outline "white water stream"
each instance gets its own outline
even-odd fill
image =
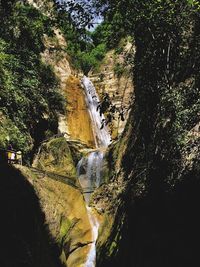
[[[111,137],[108,130],[106,126],[104,126],[102,130],[101,128],[102,124],[102,120],[106,120],[105,119],[104,115],[100,116],[100,112],[97,110],[99,103],[99,98],[97,94],[96,90],[90,79],[85,76],[84,76],[82,80],[82,83],[85,90],[86,96],[86,102],[90,115],[92,122],[93,131],[95,142],[97,148],[105,148],[109,145],[111,141]]]
[[[106,126],[101,129],[102,124],[102,120],[105,119],[103,115],[100,116],[100,112],[98,111],[99,99],[95,88],[91,81],[85,75],[82,80],[82,84],[85,91],[85,96],[86,102],[90,116],[91,117],[93,134],[94,136],[96,149],[90,153],[86,158],[82,158],[79,162],[77,166],[77,172],[79,179],[79,181],[84,191],[84,197],[87,205],[88,215],[89,220],[91,225],[92,233],[92,244],[84,267],[95,267],[96,257],[96,247],[95,245],[98,235],[99,222],[93,213],[91,208],[89,206],[90,197],[91,193],[94,189],[99,187],[101,182],[101,175],[104,153],[103,151],[107,148],[111,141],[111,137],[109,132]]]

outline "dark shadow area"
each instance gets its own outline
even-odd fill
[[[8,157],[5,149],[1,149],[0,147],[0,166],[3,164],[7,164],[8,160]]]
[[[199,250],[200,234],[200,218],[199,213],[200,193],[200,181],[197,173],[191,172],[189,175],[185,176],[183,180],[177,184],[172,192],[153,192],[140,198],[136,198],[133,203],[130,197],[131,193],[127,191],[124,197],[124,204],[120,209],[116,218],[115,225],[119,225],[118,229],[115,227],[109,240],[113,240],[117,231],[121,228],[122,216],[126,210],[126,218],[120,234],[122,238],[115,256],[106,259],[100,260],[97,266],[106,267],[115,267],[119,266],[136,267],[167,267],[200,266]],[[105,249],[101,255],[105,254]]]
[[[60,251],[55,241],[49,233],[47,225],[45,225],[45,218],[40,206],[38,197],[35,193],[33,188],[29,182],[25,179],[19,171],[10,166],[0,163],[0,209],[1,213],[0,226],[1,246],[0,259],[0,267],[60,267],[62,266],[59,260]]]
[[[33,148],[28,156],[28,160],[29,158],[31,163],[32,162],[34,157],[40,146],[43,141],[47,138],[46,133],[47,130],[50,130],[52,135],[57,133],[58,125],[57,120],[49,122],[48,120],[42,119],[44,120],[40,120],[37,125],[37,129],[36,127],[31,133],[31,135],[34,140],[34,144]]]

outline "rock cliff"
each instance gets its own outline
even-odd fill
[[[200,147],[199,136],[199,70],[199,55],[190,51],[197,51],[199,46],[199,18],[195,18],[190,13],[190,8],[185,4],[185,13],[180,13],[179,9],[176,15],[179,20],[172,30],[171,25],[165,25],[164,30],[159,19],[154,21],[155,25],[150,35],[147,25],[152,26],[149,22],[141,20],[134,33],[136,48],[134,76],[135,103],[132,107],[126,129],[118,143],[114,144],[107,156],[109,164],[108,183],[102,186],[94,197],[94,204],[98,207],[103,206],[105,221],[102,231],[105,235],[99,237],[98,267],[135,266],[141,267],[158,266],[186,266],[199,264],[197,248],[200,234],[199,227],[199,217],[197,213],[199,200],[200,181],[199,156]],[[166,71],[166,59],[170,49],[170,66],[176,66]],[[179,34],[179,42],[172,37],[175,32]],[[110,216],[114,224],[109,225],[106,221]],[[164,22],[169,17],[165,13]],[[190,14],[186,18],[183,14]]]
[[[10,193],[1,195],[3,204],[8,200],[2,210],[9,221],[8,225],[3,221],[3,228],[7,233],[8,239],[3,235],[3,242],[5,242],[5,256],[0,258],[0,265],[5,266],[53,266],[63,266],[74,267],[83,266],[92,242],[91,226],[89,220],[84,200],[78,184],[76,173],[76,166],[81,157],[87,152],[88,146],[93,147],[94,143],[90,120],[85,101],[83,89],[81,87],[75,71],[71,66],[69,57],[66,51],[67,43],[60,30],[56,28],[52,28],[51,34],[43,34],[43,40],[41,52],[37,56],[42,66],[46,66],[55,73],[57,80],[59,92],[62,94],[66,103],[65,114],[59,114],[58,133],[64,135],[65,138],[50,139],[41,145],[35,158],[33,165],[35,169],[30,169],[26,167],[18,166],[18,170],[5,166],[0,165],[1,171],[6,174],[2,178],[3,188],[8,189]],[[27,1],[37,9],[31,8],[26,4],[20,3],[19,7],[26,10],[30,10],[40,15],[40,12],[47,16],[51,16],[52,1]],[[0,129],[3,139],[6,139],[8,133],[3,129],[6,128],[12,133],[12,122],[9,120],[5,121],[2,113],[0,113],[1,120]],[[9,254],[9,239],[13,246],[12,260]],[[55,178],[66,176],[71,183],[67,183]],[[34,135],[41,135],[41,128],[38,124]],[[49,88],[42,87],[43,93],[46,95]],[[13,204],[12,210],[12,199],[17,202]],[[43,135],[39,142],[46,137]],[[17,132],[16,139],[20,137]],[[47,172],[51,173],[50,179]],[[41,78],[46,79],[45,74]],[[44,113],[44,119],[48,114]],[[13,144],[16,140],[12,138]],[[11,221],[15,224],[13,228]],[[69,185],[71,184],[76,185],[75,187]],[[57,120],[55,124],[57,127]]]
[[[66,82],[65,86],[64,93],[66,100],[66,117],[68,128],[69,137],[73,139],[79,140],[85,143],[91,147],[94,147],[94,138],[92,128],[92,123],[89,114],[88,109],[86,104],[84,91],[78,78],[74,76],[70,76]]]
[[[89,73],[89,77],[96,87],[101,99],[102,100],[106,93],[109,95],[112,105],[114,105],[118,111],[118,112],[111,114],[115,116],[112,121],[109,125],[112,132],[112,136],[115,140],[123,131],[127,121],[129,114],[130,110],[130,106],[134,99],[134,91],[132,79],[131,68],[131,63],[128,59],[130,54],[134,53],[135,46],[125,39],[120,42],[118,49],[119,51],[113,49],[106,53],[105,57],[100,65],[98,71],[92,71]],[[123,116],[120,116],[120,111]]]
[[[63,265],[63,266],[76,267],[81,266],[86,260],[88,252],[90,248],[89,246],[92,242],[91,228],[83,196],[80,189],[76,176],[76,165],[81,156],[87,151],[87,147],[77,142],[66,141],[65,138],[57,138],[43,144],[34,162],[34,166],[36,169],[30,170],[24,167],[18,167],[32,185],[36,193],[43,212],[45,216],[45,223],[48,227],[51,235],[59,248],[59,257]],[[70,186],[70,180],[72,184],[78,185],[76,187]],[[65,177],[68,177],[69,183],[65,182]],[[37,169],[45,171],[42,173]],[[63,178],[58,177],[60,174]],[[50,177],[47,173],[51,173]]]
[[[92,147],[94,145],[94,141],[91,124],[90,118],[85,101],[85,97],[83,89],[81,88],[80,81],[77,76],[78,76],[78,72],[72,68],[68,54],[66,52],[67,42],[59,29],[54,29],[54,36],[51,38],[44,35],[44,42],[46,49],[42,54],[42,58],[44,62],[52,66],[60,85],[60,91],[63,95],[66,101],[66,115],[59,114],[59,119],[58,132],[63,134],[69,139],[76,139],[86,143]]]

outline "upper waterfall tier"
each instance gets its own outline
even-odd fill
[[[95,138],[95,143],[97,148],[103,147],[107,147],[110,144],[111,140],[111,136],[106,126],[105,125],[102,129],[102,121],[106,119],[105,118],[103,114],[101,116],[99,110],[98,112],[99,99],[94,86],[90,80],[90,79],[85,76],[84,76],[82,80],[83,86],[85,90],[86,96],[86,101],[90,115],[92,122],[94,138]]]

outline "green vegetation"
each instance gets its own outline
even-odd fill
[[[111,21],[111,25],[115,23],[115,28],[121,28],[121,37],[124,37],[124,33],[131,37],[135,42],[137,50],[135,58],[129,59],[135,62],[134,68],[136,104],[134,108],[134,125],[142,121],[138,134],[141,138],[140,150],[135,153],[132,152],[132,145],[129,146],[130,149],[128,159],[131,154],[134,160],[136,154],[142,156],[146,165],[152,164],[152,160],[154,153],[159,157],[162,162],[166,160],[167,170],[169,177],[177,170],[177,162],[181,162],[181,155],[188,141],[187,135],[189,130],[193,128],[199,121],[199,112],[200,108],[199,95],[200,78],[199,73],[200,56],[199,47],[199,1],[182,1],[162,0],[141,1],[137,0],[123,1],[106,1],[102,0],[102,5],[107,2],[108,7],[106,15],[106,19]],[[128,172],[132,170],[131,160],[124,160],[125,168]],[[115,65],[115,73],[120,77],[122,70],[120,64]],[[118,35],[116,31],[116,40],[119,40]],[[115,31],[110,34],[115,36]]]
[[[110,49],[116,48],[123,36],[127,36],[122,27],[116,27],[117,23],[111,23],[107,20],[98,25],[95,30],[90,32],[85,28],[80,26],[81,22],[81,18],[76,18],[74,21],[73,15],[65,11],[66,5],[64,2],[62,6],[59,5],[58,14],[58,23],[64,34],[67,41],[67,51],[71,58],[74,67],[81,70],[86,74],[91,70],[97,71],[107,51]],[[77,4],[74,3],[74,8],[78,8],[79,11],[82,12],[81,6],[77,7]],[[90,14],[88,13],[84,15],[86,19]],[[120,19],[116,16],[116,22]],[[76,24],[79,23],[79,25]]]
[[[200,179],[199,135],[200,83],[200,16],[199,1],[175,0],[129,0],[105,1],[97,1],[107,5],[106,18],[115,24],[115,28],[120,28],[135,40],[136,54],[132,54],[134,80],[135,98],[129,120],[130,131],[120,164],[120,171],[116,173],[116,166],[113,167],[114,171],[112,178],[116,184],[122,179],[128,185],[123,195],[117,195],[124,202],[120,208],[116,200],[113,205],[111,196],[111,207],[117,205],[116,225],[112,229],[106,244],[101,248],[98,256],[99,266],[158,266],[195,265],[194,260],[198,261],[198,256],[194,253],[199,233],[197,210],[199,201]],[[126,224],[119,229],[118,222],[122,220],[124,213]],[[122,240],[114,240],[119,231],[122,236]],[[117,241],[117,246],[113,247],[113,241]],[[114,249],[112,257],[108,254]],[[125,131],[123,138],[127,138]],[[196,125],[197,131],[193,131]],[[187,254],[185,258],[183,251]],[[118,36],[116,31],[116,41]],[[167,264],[165,260],[167,255]],[[192,237],[190,228],[193,233]]]
[[[124,71],[124,69],[123,65],[118,62],[117,62],[114,67],[114,71],[115,75],[119,78],[121,77]]]
[[[46,142],[42,144],[41,148],[41,152],[42,152],[35,162],[35,166],[36,168],[55,173],[62,175],[65,175],[75,181],[76,179],[76,169],[75,165],[70,146],[69,147],[68,143],[64,137],[60,137],[62,138],[55,138]]]
[[[83,32],[81,32],[72,25],[68,25],[66,21],[65,20],[65,24],[61,27],[67,41],[67,51],[71,58],[72,62],[72,63],[76,69],[80,69],[81,70],[87,75],[90,70],[97,70],[107,51],[107,48],[105,43],[104,42],[100,42],[99,44],[95,46],[94,43],[93,38],[93,34],[87,31]]]
[[[0,1],[0,20],[1,24],[0,35],[0,111],[2,115],[7,122],[0,126],[0,132],[4,131],[4,136],[8,136],[8,138],[0,138],[0,147],[6,147],[9,141],[12,143],[14,148],[21,150],[26,153],[30,152],[34,145],[37,146],[45,136],[45,131],[55,133],[57,129],[57,112],[63,112],[63,100],[57,89],[57,82],[53,72],[50,66],[46,65],[41,61],[40,54],[44,49],[43,40],[43,34],[53,36],[52,27],[52,21],[38,10],[27,4],[22,4],[17,1],[9,2],[5,5],[4,1]]]

